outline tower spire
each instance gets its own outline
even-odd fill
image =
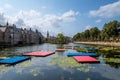
[[[49,42],[49,31],[47,31],[47,42]]]
[[[10,25],[9,24],[7,20],[6,26]]]

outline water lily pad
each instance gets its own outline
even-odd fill
[[[83,64],[76,62],[73,58],[69,57],[60,57],[57,59],[53,60],[48,64],[51,66],[56,66],[54,65],[61,67],[63,70],[73,69],[73,68],[80,71],[84,72],[88,72],[93,68],[89,65],[88,67],[88,64]],[[69,70],[71,72],[72,74],[71,70]]]
[[[120,63],[120,58],[105,58],[105,60],[104,58],[105,62],[111,62],[116,63]]]
[[[28,67],[34,65],[35,65],[35,63],[26,61],[26,62],[21,63],[19,66],[20,67]]]
[[[14,68],[10,67],[7,67],[4,65],[0,65],[0,75],[2,75],[8,72],[12,69]]]

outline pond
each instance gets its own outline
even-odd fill
[[[112,58],[106,59],[102,54],[98,57],[97,57],[100,61],[100,63],[88,64],[89,63],[84,64],[78,63],[71,57],[67,57],[67,53],[70,52],[76,52],[75,50],[67,49],[66,48],[65,52],[55,52],[55,54],[45,57],[33,57],[29,60],[19,63],[15,65],[5,65],[1,64],[0,67],[0,80],[119,80],[120,78],[120,59],[118,58]],[[45,44],[29,46],[19,47],[10,48],[0,51],[0,57],[9,57],[21,55],[28,52],[37,51],[55,51],[57,45],[45,43]],[[68,45],[75,46],[85,46],[87,45],[75,44],[71,43]]]

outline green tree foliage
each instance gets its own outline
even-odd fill
[[[88,30],[83,31],[85,32],[77,33],[75,36],[74,34],[73,40],[76,41],[84,40],[95,41],[97,40],[102,41],[106,41],[113,40],[111,41],[115,40],[119,40],[120,38],[120,22],[119,22],[115,20],[113,21],[112,21],[108,23],[104,24],[103,29],[104,30],[100,30],[96,27],[94,27]]]
[[[80,40],[80,33],[77,33],[77,34],[73,36],[73,40],[75,41]]]
[[[57,36],[57,43],[60,44],[65,44],[66,43],[66,39],[62,33],[59,33]]]
[[[85,30],[84,34],[84,38],[87,40],[90,40],[90,30]]]
[[[99,36],[100,30],[96,27],[92,28],[90,30],[90,40],[97,40]]]
[[[77,33],[73,38],[73,40],[77,41],[78,40],[85,40],[83,41],[90,40],[97,40],[99,37],[100,31],[97,27],[93,27],[95,28],[91,28],[90,30],[85,30],[85,31],[81,33]]]
[[[108,40],[113,40],[117,37],[118,37],[119,32],[118,29],[119,25],[118,27],[118,21],[114,20],[114,21],[108,23],[104,25],[103,30],[107,37],[108,36],[109,37]]]

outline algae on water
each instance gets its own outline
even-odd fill
[[[55,65],[60,67],[64,70],[69,69],[74,69],[84,72],[88,72],[93,68],[91,66],[87,64],[83,64],[76,62],[73,58],[69,57],[59,57],[59,59],[52,60],[49,64],[49,65],[54,66],[55,66]]]
[[[4,65],[0,65],[0,76],[8,72],[12,69],[14,68],[10,67],[9,68]]]
[[[105,58],[105,60],[104,58],[105,62],[111,62],[116,63],[120,63],[120,58]]]

